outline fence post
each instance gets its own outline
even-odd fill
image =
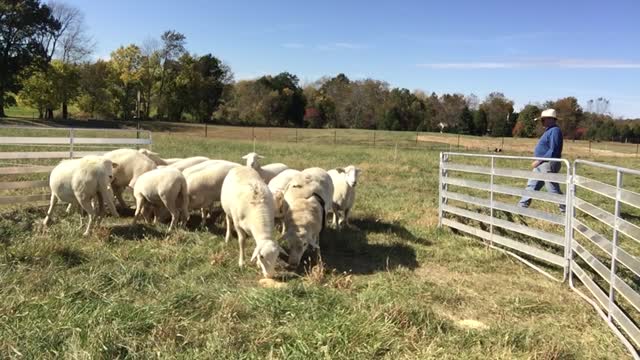
[[[295,132],[295,142],[298,143],[298,130],[296,127]]]
[[[334,129],[334,145],[337,144],[337,129]]]
[[[415,141],[417,147],[418,144],[418,140],[419,132],[416,132],[416,140]]]
[[[460,133],[458,133],[457,142],[457,148],[459,151],[460,147]]]
[[[375,148],[376,144],[376,131],[374,128],[373,133],[373,145]]]
[[[636,144],[636,157],[638,157],[639,151],[640,142]]]
[[[140,139],[140,123],[138,119],[136,126],[136,139]],[[140,148],[139,144],[136,144],[136,149],[138,149]]]
[[[75,132],[73,128],[72,127],[69,131],[70,147],[70,157],[72,160],[74,153],[74,134]]]
[[[208,125],[209,124],[205,123],[205,138],[208,137]]]
[[[252,138],[255,142],[255,127],[252,127]]]

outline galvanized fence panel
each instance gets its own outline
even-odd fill
[[[540,158],[442,152],[440,160],[439,211],[440,225],[444,225],[462,232],[476,236],[486,241],[488,246],[498,249],[516,258],[551,278],[560,280],[538,262],[541,262],[562,268],[562,281],[568,277],[568,263],[566,255],[570,239],[567,223],[570,219],[567,214],[558,214],[546,210],[518,207],[516,201],[507,202],[499,200],[497,196],[527,197],[552,204],[570,206],[571,200],[568,193],[562,194],[525,190],[525,183],[518,185],[500,184],[498,179],[528,179],[556,182],[568,188],[571,182],[570,163],[565,159],[555,159],[564,165],[564,173],[542,173],[500,166],[499,161],[528,160],[549,160]],[[485,198],[463,193],[463,190],[451,191],[450,186],[489,195]],[[536,224],[520,224],[512,220],[514,215],[520,216]],[[469,219],[488,226],[488,231],[468,225]],[[489,177],[488,181],[480,181],[467,178],[469,173]],[[489,164],[482,165],[462,163],[480,159],[488,160]],[[463,207],[470,205],[476,207],[474,211],[450,204],[452,200],[461,203]],[[545,229],[544,224],[563,227],[555,233]],[[505,230],[518,235],[518,237],[502,234]],[[464,174],[455,177],[452,172]],[[456,220],[453,215],[461,220]]]
[[[49,200],[50,194],[44,190],[48,187],[48,180],[33,178],[40,174],[49,173],[54,167],[50,162],[56,159],[77,158],[89,155],[101,155],[113,148],[122,147],[152,147],[152,136],[150,131],[137,129],[128,130],[120,129],[87,129],[65,128],[51,128],[20,126],[0,126],[0,134],[13,136],[0,136],[0,184],[0,205],[9,205],[45,201]],[[32,150],[33,147],[42,148],[47,151],[15,151],[21,148]],[[47,164],[34,164],[40,160]],[[3,151],[3,146],[8,147],[9,151]],[[41,136],[49,133],[55,136]],[[96,135],[104,137],[92,137],[89,135]],[[68,134],[65,138],[60,134]],[[114,137],[105,137],[107,135],[114,135]],[[67,150],[61,151],[61,147]],[[35,134],[39,136],[29,136]]]
[[[574,182],[572,190],[575,201],[571,212],[572,218],[572,239],[569,257],[571,269],[569,279],[570,287],[591,304],[614,332],[630,350],[635,358],[639,359],[637,351],[640,347],[640,274],[640,228],[624,217],[621,211],[623,204],[633,209],[640,210],[640,195],[634,191],[626,188],[623,179],[631,177],[640,177],[640,171],[582,160],[576,160],[573,165]],[[589,172],[606,171],[615,172],[615,185],[607,184],[578,172]],[[597,200],[588,200],[599,197],[606,199],[594,204]],[[621,240],[624,235],[630,240],[623,244]],[[606,209],[607,205],[613,205],[613,211]]]

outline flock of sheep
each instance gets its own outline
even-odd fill
[[[333,212],[333,224],[338,229],[344,224],[348,224],[348,216],[355,200],[355,190],[360,170],[352,165],[327,171],[317,167],[297,171],[279,163],[261,166],[258,161],[264,157],[254,153],[245,154],[246,166],[226,160],[214,160],[201,156],[179,159],[163,159],[158,154],[145,149],[118,149],[99,156],[88,156],[78,159],[64,160],[52,170],[49,181],[51,192],[50,206],[43,223],[49,226],[53,209],[57,202],[69,203],[68,213],[74,208],[89,215],[85,235],[90,234],[93,225],[101,220],[106,208],[115,216],[119,216],[114,203],[114,195],[121,207],[128,208],[121,194],[128,187],[132,188],[136,204],[134,224],[142,217],[148,222],[171,218],[169,232],[179,223],[187,221],[192,210],[199,210],[204,221],[219,202],[226,216],[226,231],[225,242],[229,242],[234,229],[239,242],[239,265],[244,266],[244,243],[247,237],[253,237],[256,245],[250,260],[257,263],[266,279],[273,277],[280,254],[288,257],[288,265],[294,267],[298,265],[307,246],[319,250],[319,235],[327,224],[327,216]],[[283,250],[274,239],[275,220],[282,223],[282,236],[288,243],[288,253]]]

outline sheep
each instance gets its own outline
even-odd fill
[[[169,167],[174,168],[180,170],[178,171],[182,171],[187,168],[205,161],[209,161],[209,158],[202,156],[195,156],[197,157],[192,157],[186,158],[166,166]]]
[[[240,166],[230,170],[223,182],[221,192],[221,204],[226,216],[226,231],[225,242],[229,242],[231,235],[231,227],[233,226],[237,234],[239,245],[239,267],[244,266],[244,242],[247,236],[252,236],[257,242],[250,261],[256,261],[260,267],[265,278],[270,278],[274,276],[276,263],[280,252],[285,252],[273,239],[274,221],[274,207],[273,196],[257,171],[251,168]]]
[[[163,159],[166,164],[166,165],[170,165],[179,161],[183,160],[183,158],[171,158],[167,159]]]
[[[119,216],[113,202],[113,195],[108,187],[113,178],[113,169],[119,165],[102,156],[87,156],[81,159],[67,160],[63,161],[53,169],[50,175],[49,184],[51,191],[50,205],[43,223],[44,226],[49,226],[53,209],[58,201],[67,202],[85,211],[89,217],[87,227],[83,235],[86,236],[90,234],[94,219],[102,214],[102,204],[106,203],[107,207],[114,216]],[[98,201],[99,205],[95,208],[91,201]]]
[[[114,194],[118,201],[119,205],[123,208],[129,208],[122,196],[124,189],[128,186],[133,188],[137,178],[143,174],[156,168],[156,163],[144,154],[134,149],[118,149],[106,153],[102,156],[120,165],[114,169],[113,176],[113,181],[111,185]]]
[[[289,245],[289,254],[288,263],[292,266],[297,265],[308,244],[315,248],[319,250],[319,237],[326,224],[326,216],[332,204],[333,190],[333,184],[330,177],[326,171],[320,168],[309,168],[293,176],[285,189],[283,207],[285,235]],[[317,212],[317,206],[321,211]]]
[[[315,249],[319,250],[319,237],[323,227],[322,223],[324,218],[323,202],[319,197],[315,195],[309,198],[296,198],[287,202],[284,217],[284,222],[286,226],[286,231],[283,235],[289,246],[289,254],[288,263],[292,268],[298,265],[307,247],[310,246]]]
[[[191,174],[199,171],[206,168],[211,167],[215,167],[220,164],[234,165],[235,166],[240,164],[224,160],[208,160],[194,165],[187,168],[182,171],[186,178],[187,177]]]
[[[258,159],[263,159],[264,157],[254,152],[252,152],[242,157],[242,159],[246,159],[246,166],[254,169],[260,174],[266,184],[273,178],[281,172],[288,169],[287,165],[281,163],[277,163],[269,164],[264,166],[260,166]]]
[[[240,165],[235,163],[225,162],[221,162],[216,165],[211,165],[198,171],[188,174],[184,172],[187,183],[190,209],[201,209],[202,221],[205,222],[205,209],[209,210],[216,201],[220,201],[222,184],[226,176],[231,169]]]
[[[141,215],[146,216],[144,213],[152,206],[156,208],[166,208],[171,215],[171,222],[169,228],[170,232],[181,218],[185,223],[188,219],[188,212],[189,200],[187,192],[187,183],[185,178],[179,170],[168,167],[165,168],[156,169],[140,176],[134,186],[134,196],[136,200],[136,209],[133,224],[135,224]]]
[[[333,201],[333,205],[332,209],[333,213],[333,223],[339,231],[342,224],[344,223],[349,226],[348,216],[355,202],[356,191],[356,187],[361,170],[353,165],[349,165],[343,169],[341,168],[333,169],[328,171],[334,186]],[[343,217],[339,217],[341,212],[343,213]]]

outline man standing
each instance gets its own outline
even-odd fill
[[[556,123],[557,119],[555,109],[545,109],[537,120],[540,120],[545,128],[544,132],[534,150],[534,156],[542,158],[561,158],[563,146],[563,135]],[[555,161],[545,161],[537,160],[532,163],[533,171],[540,173],[559,173],[561,166],[561,162]],[[545,181],[532,179],[528,181],[526,189],[533,191],[539,191],[545,183]],[[548,192],[558,194],[562,194],[559,184],[554,182],[546,181],[546,187]],[[527,208],[531,203],[532,199],[528,197],[523,197],[518,204],[521,207]],[[560,205],[560,212],[565,213],[565,205]]]

